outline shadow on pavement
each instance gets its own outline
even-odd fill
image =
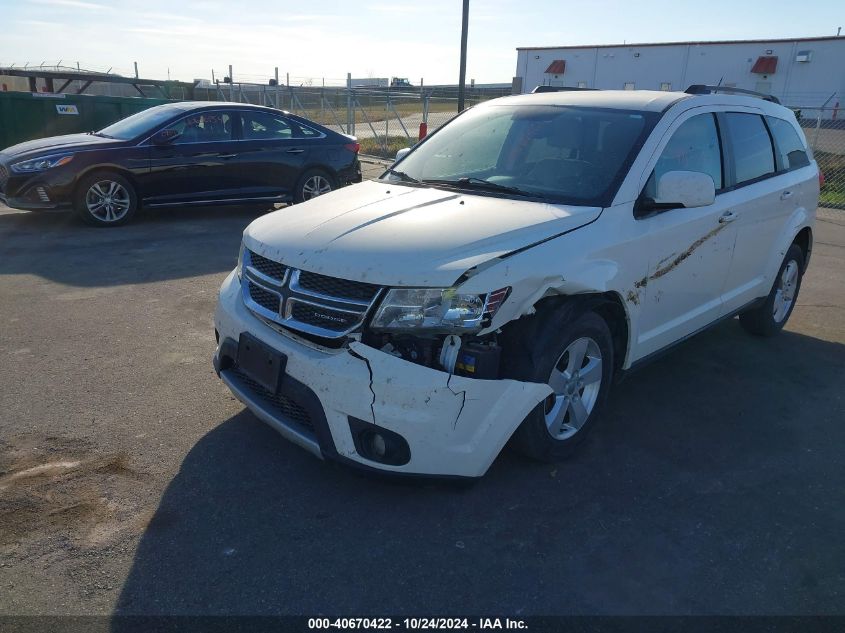
[[[0,213],[0,275],[31,274],[53,281],[74,286],[93,287],[152,282],[228,271],[235,267],[242,232],[251,221],[266,211],[253,208],[220,206],[197,209],[183,208],[144,210],[128,225],[111,228],[94,228],[83,224],[71,213]]]
[[[702,614],[817,614],[843,611],[845,549],[842,545],[845,428],[841,385],[845,383],[845,346],[787,332],[768,341],[746,336],[735,321],[720,325],[619,384],[598,431],[573,460],[557,465],[530,463],[506,450],[479,483],[468,488],[428,481],[412,484],[362,477],[345,468],[317,460],[285,441],[244,410],[209,433],[191,449],[143,535],[115,614],[340,614],[353,615],[474,613],[543,614],[643,613]]]

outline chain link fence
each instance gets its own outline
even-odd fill
[[[242,83],[238,84],[222,84],[200,89],[200,95],[211,100],[232,101],[276,107],[304,117],[340,132],[355,135],[361,144],[361,153],[384,158],[393,158],[400,149],[411,146],[421,138],[439,128],[457,114],[458,100],[454,90],[422,88],[411,90],[396,89],[295,86],[272,86]],[[465,98],[466,107],[506,94],[510,90],[497,90],[469,89]]]
[[[845,124],[838,107],[824,108],[792,107],[799,121],[824,177],[820,195],[820,206],[827,207],[845,208]]]

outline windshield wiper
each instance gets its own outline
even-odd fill
[[[402,180],[402,181],[416,183],[422,182],[410,176],[406,173],[392,168],[388,168],[387,172],[396,176]]]
[[[456,179],[425,179],[421,181],[426,184],[434,184],[458,187],[463,188],[480,189],[492,191],[496,191],[529,197],[545,198],[542,194],[526,191],[517,187],[504,185],[489,181],[481,178],[473,177],[463,177]]]
[[[104,138],[113,139],[114,137],[96,131],[92,131],[87,134],[100,137]]]

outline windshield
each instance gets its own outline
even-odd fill
[[[637,151],[659,117],[658,113],[610,109],[562,106],[490,105],[475,108],[459,116],[418,147],[396,166],[396,172],[388,171],[382,178],[391,181],[415,181],[440,186],[452,186],[507,195],[533,196],[557,202],[595,206],[607,206]]]
[[[179,112],[175,109],[167,106],[156,106],[132,115],[96,132],[96,134],[112,138],[124,140],[130,140],[151,131],[160,124],[172,118]]]

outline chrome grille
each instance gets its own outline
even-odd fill
[[[324,295],[344,297],[356,300],[370,302],[381,289],[377,285],[340,279],[306,271],[300,271],[298,281],[300,289],[306,291]]]
[[[282,264],[273,261],[255,253],[250,252],[250,257],[251,261],[250,265],[263,274],[274,279],[283,280],[287,267]]]
[[[253,301],[254,301],[264,308],[275,313],[279,313],[280,309],[280,296],[273,292],[267,290],[261,286],[249,281],[246,282],[249,284],[249,294]]]
[[[338,339],[359,328],[380,295],[382,288],[373,284],[331,277],[316,273],[291,268],[246,249],[244,253],[242,289],[247,307],[260,316],[293,330],[329,339]]]
[[[288,312],[290,317],[299,322],[337,332],[343,332],[355,327],[360,317],[360,313],[356,311],[335,310],[322,306],[304,302],[291,298],[288,302]]]

